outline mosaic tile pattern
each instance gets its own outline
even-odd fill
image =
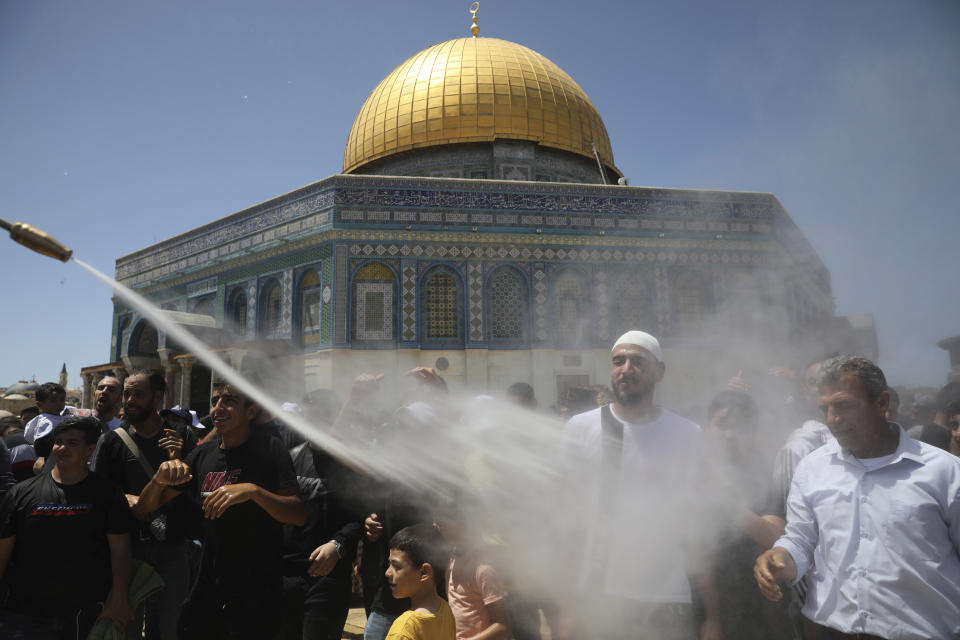
[[[533,305],[534,313],[534,334],[538,342],[546,342],[549,336],[548,327],[547,300],[547,291],[546,272],[543,263],[535,263],[533,273],[533,279],[534,301]]]
[[[483,265],[479,262],[470,262],[468,266],[469,308],[469,328],[470,340],[477,342],[482,341],[484,336],[483,327]]]
[[[664,335],[670,334],[671,329],[671,320],[669,300],[669,287],[667,279],[667,269],[661,266],[654,267],[654,290],[656,295],[659,331]]]
[[[608,307],[609,307],[607,274],[605,270],[598,269],[594,274],[594,280],[593,284],[595,309],[596,311],[595,321],[596,335],[600,340],[609,341],[610,335],[610,320],[608,316]]]
[[[198,282],[187,284],[187,298],[200,296],[205,294],[215,292],[217,287],[217,278],[208,278]]]
[[[673,299],[674,327],[678,330],[688,330],[697,327],[701,319],[708,309],[706,285],[706,279],[703,273],[695,270],[684,270],[676,273],[672,287]]]
[[[407,260],[401,262],[401,339],[406,342],[414,342],[416,338],[417,283],[417,271],[415,262]]]
[[[334,260],[335,264],[334,271],[335,276],[334,293],[334,343],[340,345],[347,344],[347,284],[348,280],[347,265],[347,246],[337,244],[334,251]]]
[[[257,311],[256,298],[256,282],[252,280],[248,283],[247,290],[247,312],[246,331],[245,335],[253,335],[256,325],[256,315]]]
[[[283,337],[290,337],[292,330],[293,286],[292,288],[293,278],[293,270],[289,268],[282,273],[282,320],[280,332]]]
[[[645,271],[630,271],[620,276],[613,293],[611,309],[613,330],[611,336],[616,337],[629,330],[640,329],[656,335],[659,330],[657,326],[657,316],[658,312],[652,290],[653,280],[651,272]]]

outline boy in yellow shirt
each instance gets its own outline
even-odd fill
[[[422,524],[403,528],[390,539],[389,565],[386,576],[394,598],[410,598],[410,609],[399,616],[393,623],[387,635],[387,640],[454,640],[456,634],[454,617],[447,602],[438,595],[438,581],[435,567],[443,567],[444,547],[443,539],[431,525]]]

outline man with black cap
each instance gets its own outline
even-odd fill
[[[586,506],[583,516],[586,525],[583,562],[578,580],[579,600],[586,604],[583,613],[590,618],[591,637],[621,640],[654,639],[661,640],[686,639],[696,637],[693,607],[694,590],[700,593],[706,614],[700,638],[719,638],[719,624],[709,571],[697,577],[692,586],[689,577],[695,564],[686,552],[694,545],[686,536],[697,528],[695,520],[697,489],[694,476],[703,457],[700,426],[654,403],[654,391],[666,371],[660,344],[654,336],[637,330],[627,332],[616,341],[611,352],[611,381],[614,403],[572,417],[565,429],[570,461],[584,471],[577,503]],[[583,637],[582,630],[571,629],[571,637]]]

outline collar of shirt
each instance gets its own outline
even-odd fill
[[[898,423],[888,422],[888,427],[898,432],[899,441],[893,456],[889,462],[878,467],[868,468],[851,452],[843,447],[834,439],[823,446],[832,453],[833,458],[847,465],[853,466],[863,472],[875,471],[900,462],[905,459],[921,465],[924,464],[920,444],[917,440],[910,438]]]

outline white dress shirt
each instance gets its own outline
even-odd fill
[[[881,459],[859,460],[833,440],[805,457],[797,467],[788,499],[786,533],[773,546],[786,549],[797,564],[799,580],[813,565],[803,614],[815,622],[848,633],[867,633],[894,640],[960,637],[960,460],[944,451],[912,439],[898,425],[890,423],[900,433],[896,453]]]

